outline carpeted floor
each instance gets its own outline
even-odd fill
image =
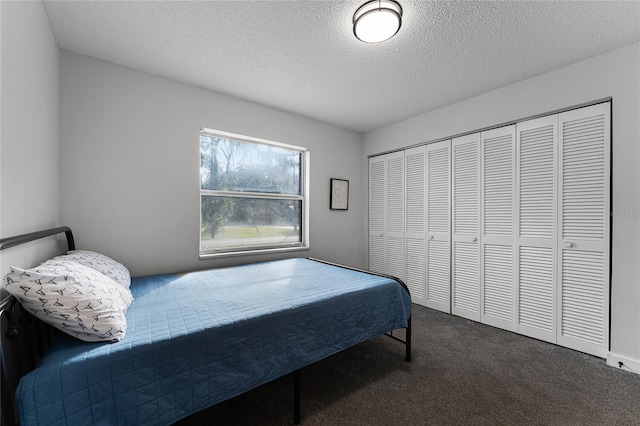
[[[413,360],[409,363],[404,360],[404,345],[384,336],[365,342],[302,370],[302,425],[633,425],[640,425],[640,375],[607,366],[605,360],[415,305],[413,311]],[[178,425],[291,425],[293,413],[293,378],[289,375],[185,419]]]

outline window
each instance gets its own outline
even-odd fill
[[[307,195],[308,151],[304,148],[218,131],[203,129],[200,136],[200,189],[201,209],[200,232],[200,257],[228,254],[250,253],[304,249],[308,248],[308,204]]]

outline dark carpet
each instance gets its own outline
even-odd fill
[[[302,370],[301,424],[305,426],[320,425],[640,425],[640,375],[609,366],[602,359],[419,306],[413,305],[413,361],[404,362],[404,345],[384,336],[360,344]],[[293,377],[287,376],[196,414],[180,422],[179,426],[204,425],[291,425],[293,414]]]

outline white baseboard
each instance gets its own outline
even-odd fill
[[[630,358],[609,352],[607,356],[607,364],[616,368],[621,369],[635,373],[640,375],[640,360]]]

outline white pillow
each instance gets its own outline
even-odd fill
[[[63,259],[75,261],[85,266],[87,266],[109,277],[126,288],[130,288],[131,278],[130,273],[124,265],[103,254],[86,250],[73,250],[62,256],[58,256],[53,259]]]
[[[15,296],[22,306],[38,318],[66,333],[79,339],[90,342],[103,341],[119,341],[126,335],[126,311],[133,300],[130,290],[117,283],[108,277],[93,269],[72,261],[52,259],[33,269],[28,270],[12,267],[6,277],[7,284],[6,289]]]

